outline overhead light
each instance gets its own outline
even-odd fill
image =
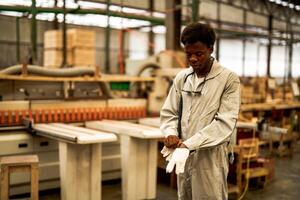
[[[277,4],[281,4],[283,2],[280,0],[276,0],[275,3]]]
[[[289,3],[289,6],[292,10],[295,6],[295,5],[291,3]]]
[[[300,6],[298,5],[296,5],[295,8],[296,10],[300,10]]]
[[[282,6],[287,6],[289,4],[287,2],[283,1],[281,3]]]
[[[271,2],[275,2],[275,0],[268,0]]]

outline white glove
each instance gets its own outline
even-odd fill
[[[165,145],[161,151],[161,154],[163,154],[163,157],[166,157],[166,161],[170,161],[172,157],[174,150],[175,149],[167,148]]]
[[[175,173],[177,174],[185,172],[184,171],[185,164],[187,159],[189,155],[189,149],[185,148],[176,148],[176,149],[173,153],[172,157],[168,164],[166,168],[166,172],[169,173],[171,173],[173,170],[175,165],[176,165],[176,169]]]

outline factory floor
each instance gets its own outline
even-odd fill
[[[266,185],[264,189],[253,189],[253,188],[248,191],[243,199],[246,200],[255,200],[259,199],[268,200],[298,200],[300,195],[300,142],[298,142],[296,146],[294,156],[291,158],[287,157],[283,158],[275,158],[275,176],[274,180]],[[121,191],[121,183],[120,179],[115,181],[109,181],[103,183],[102,194],[102,200],[121,200],[122,196]],[[167,184],[159,183],[157,190],[157,200],[176,200],[177,198],[176,190],[169,187]],[[40,200],[59,200],[60,198],[59,189],[55,190],[44,192],[40,195]]]

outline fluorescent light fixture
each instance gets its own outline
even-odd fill
[[[289,6],[292,10],[295,6],[295,5],[291,3],[289,3]]]
[[[89,9],[93,8],[92,9],[96,8],[105,9],[107,8],[106,4],[93,2],[81,1],[82,0],[78,1],[78,5],[82,8],[91,8]]]
[[[23,15],[23,13],[11,11],[0,11],[0,14],[7,15],[7,16],[22,17]]]
[[[288,4],[288,3],[284,1],[283,0],[281,4],[284,6],[287,6]]]
[[[276,0],[275,3],[277,4],[281,4],[283,2],[280,0]]]
[[[8,0],[10,1],[6,0],[0,0],[0,4],[3,5],[20,5],[27,6],[31,6],[31,2],[32,4],[31,0]]]

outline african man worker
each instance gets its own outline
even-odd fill
[[[227,177],[229,165],[228,156],[228,146],[232,136],[235,134],[235,128],[240,107],[240,84],[239,77],[233,72],[221,66],[216,59],[212,57],[214,43],[216,36],[214,31],[209,25],[200,23],[192,23],[183,30],[180,40],[183,45],[189,66],[189,68],[183,70],[176,75],[171,88],[160,113],[161,129],[165,136],[164,145],[170,149],[181,148],[187,148],[189,152],[184,168],[184,172],[177,175],[178,195],[178,200],[223,200],[228,199]]]

